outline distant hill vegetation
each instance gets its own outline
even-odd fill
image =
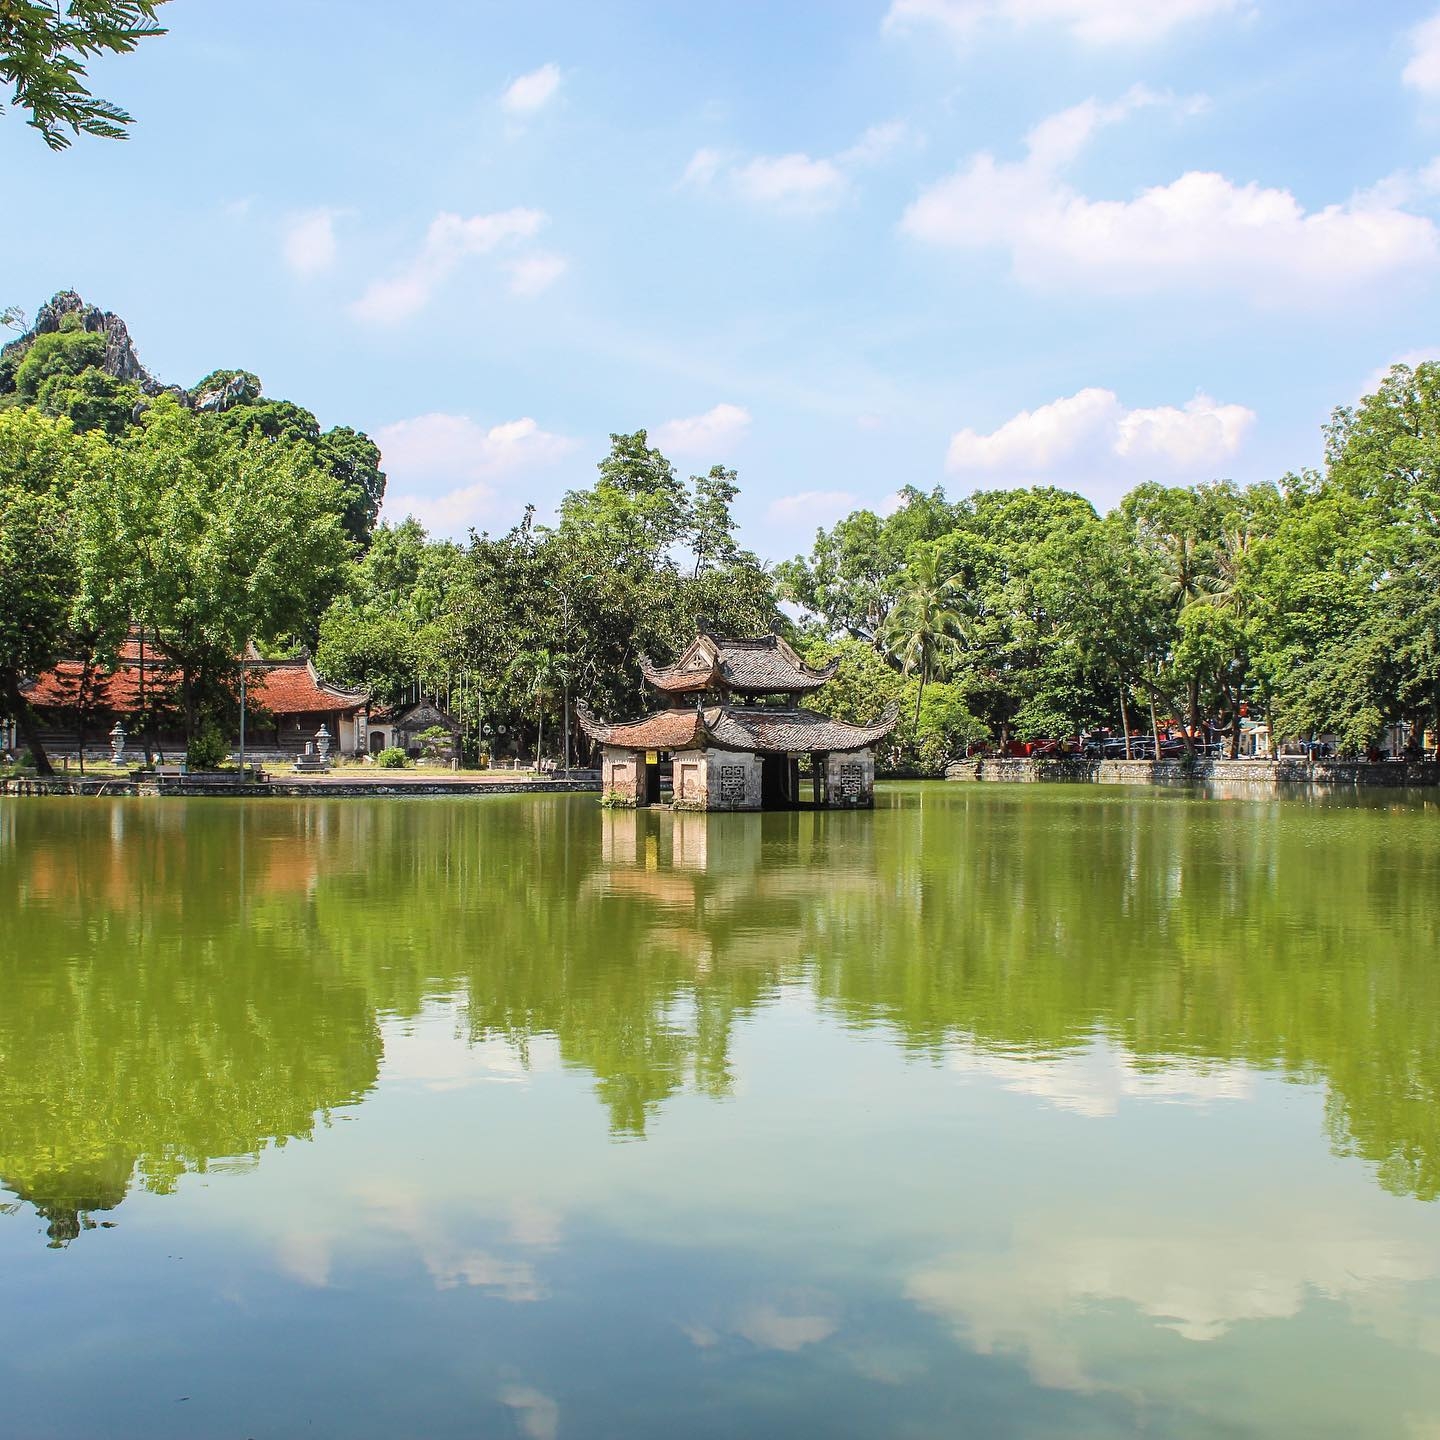
[[[312,449],[319,464],[343,486],[346,496],[345,529],[358,543],[368,544],[387,485],[378,448],[366,434],[344,425],[322,431],[313,413],[294,402],[265,397],[260,378],[247,370],[216,369],[188,388],[160,383],[140,362],[123,318],[85,302],[75,291],[62,291],[41,306],[31,327],[0,350],[0,408],[31,407],[51,417],[67,417],[79,431],[99,431],[115,439],[138,424],[152,398],[166,392],[190,409],[217,415],[243,439],[255,433],[301,443]]]

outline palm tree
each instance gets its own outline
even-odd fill
[[[1188,603],[1207,605],[1231,617],[1242,636],[1252,619],[1250,592],[1245,582],[1255,534],[1248,522],[1237,518],[1222,530],[1215,548],[1211,572],[1201,580],[1198,595]],[[1249,667],[1248,655],[1242,642],[1237,648],[1230,678],[1223,673],[1216,678],[1230,711],[1230,759],[1238,758],[1242,730],[1240,709]]]
[[[916,553],[906,566],[902,588],[887,622],[885,634],[888,652],[906,674],[918,673],[920,680],[915,715],[917,725],[924,692],[928,681],[946,668],[946,663],[960,650],[965,621],[957,602],[962,593],[958,576],[941,579],[937,554],[927,548]]]

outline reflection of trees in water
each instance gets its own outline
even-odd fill
[[[58,1241],[122,1197],[133,1166],[150,1189],[168,1189],[180,1172],[311,1132],[315,1116],[357,1098],[375,1081],[380,1016],[414,1014],[431,998],[461,996],[475,1038],[504,1037],[524,1058],[534,1035],[554,1035],[564,1064],[593,1075],[617,1135],[639,1135],[664,1100],[684,1088],[725,1095],[735,1026],[787,985],[803,986],[846,1023],[886,1026],[905,1047],[932,1054],[957,1041],[1018,1054],[1063,1052],[1102,1034],[1146,1062],[1248,1063],[1328,1086],[1327,1119],[1333,1146],[1371,1161],[1387,1189],[1430,1199],[1440,1193],[1440,979],[1429,959],[1440,947],[1433,897],[1440,845],[1423,815],[1297,805],[1209,805],[1117,795],[925,791],[870,814],[681,815],[615,812],[564,799],[286,805],[16,806],[0,814],[0,994],[0,1177],[46,1214]]]
[[[156,1193],[172,1189],[178,1176],[220,1157],[255,1156],[265,1145],[311,1135],[318,1115],[358,1099],[374,1082],[381,1047],[373,1010],[362,989],[339,976],[322,937],[295,929],[295,897],[308,884],[305,851],[283,816],[278,827],[247,815],[242,878],[235,826],[174,823],[182,812],[163,806],[144,814],[117,806],[113,835],[80,806],[48,809],[43,832],[20,821],[14,849],[0,864],[0,913],[6,916],[0,968],[0,1182],[47,1218],[52,1243],[63,1244],[123,1198],[133,1177]]]

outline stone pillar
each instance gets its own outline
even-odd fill
[[[644,753],[605,745],[602,749],[602,797],[611,803],[633,807],[642,803],[644,792]]]
[[[825,787],[827,805],[833,808],[873,808],[874,799],[873,792],[875,770],[873,752],[870,748],[857,751],[831,754],[826,759]]]

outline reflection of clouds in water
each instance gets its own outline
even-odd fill
[[[826,1340],[839,1329],[838,1307],[826,1297],[806,1294],[761,1301],[741,1309],[726,1320],[715,1324],[698,1323],[682,1325],[681,1330],[697,1348],[710,1348],[719,1344],[726,1335],[737,1335],[758,1348],[785,1353],[793,1353]]]
[[[737,1332],[759,1347],[785,1352],[798,1351],[806,1346],[823,1342],[838,1329],[838,1321],[824,1315],[786,1314],[772,1306],[764,1305],[747,1312],[737,1323]]]
[[[1148,1058],[1141,1064],[1123,1049],[1098,1041],[1074,1052],[1037,1056],[1027,1056],[972,1049],[953,1055],[948,1062],[952,1071],[994,1079],[1007,1091],[1036,1097],[1070,1113],[1095,1118],[1115,1116],[1123,1101],[1134,1099],[1176,1104],[1205,1105],[1214,1101],[1247,1099],[1253,1090],[1250,1072],[1242,1066],[1213,1064],[1200,1067],[1190,1060],[1164,1057]]]
[[[439,1290],[453,1289],[463,1285],[495,1292],[503,1299],[513,1302],[531,1302],[547,1298],[548,1292],[537,1280],[533,1266],[528,1261],[508,1260],[480,1250],[461,1253],[438,1250],[422,1256],[426,1268]]]
[[[503,1404],[517,1413],[517,1421],[522,1432],[532,1440],[555,1440],[559,1427],[559,1408],[556,1401],[533,1387],[511,1386],[501,1392],[499,1398]]]
[[[434,1093],[458,1090],[482,1083],[525,1084],[532,1075],[557,1070],[560,1064],[558,1045],[551,1037],[537,1036],[528,1042],[523,1057],[513,1045],[497,1039],[469,1043],[459,1026],[462,1022],[456,1011],[448,1008],[441,1013],[428,1014],[419,1020],[387,1024],[383,1029],[384,1055],[380,1078],[386,1085],[410,1084]]]
[[[332,1259],[332,1237],[318,1231],[295,1231],[281,1235],[278,1240],[276,1259],[281,1271],[304,1284],[314,1288],[323,1288],[329,1285]]]
[[[425,1196],[417,1187],[370,1182],[357,1188],[356,1198],[378,1225],[398,1233],[413,1244],[437,1289],[449,1289],[464,1285],[491,1291],[509,1302],[528,1302],[546,1299],[549,1293],[529,1260],[503,1258],[486,1249],[467,1246],[446,1234],[445,1223]],[[551,1213],[518,1201],[512,1209],[510,1230],[513,1243],[546,1249],[559,1235],[559,1219]]]
[[[1194,1342],[1214,1341],[1240,1322],[1288,1319],[1300,1313],[1311,1294],[1346,1303],[1354,1319],[1388,1330],[1405,1287],[1440,1274],[1440,1255],[1433,1246],[1366,1233],[1339,1238],[1318,1222],[1307,1228],[1279,1215],[1269,1233],[1219,1218],[1208,1232],[1149,1236],[1141,1234],[1077,1236],[1020,1233],[1008,1253],[957,1255],[911,1275],[905,1291],[916,1304],[950,1322],[978,1354],[1008,1351],[1023,1354],[1034,1379],[1045,1386],[1085,1391],[1101,1388],[1088,1372],[1079,1337],[1086,1333],[1087,1308],[1124,1301],[1160,1326]]]

